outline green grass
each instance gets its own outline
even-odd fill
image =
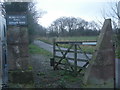
[[[95,46],[81,46],[82,50],[87,53],[91,53],[90,54],[94,53],[95,50]]]
[[[58,70],[54,72],[57,72],[55,73],[51,73],[52,77],[56,77],[59,78],[56,83],[61,87],[64,88],[71,88],[71,85],[75,86],[73,85],[76,84],[74,85],[78,84],[77,85],[79,84],[81,88],[82,82],[82,76],[80,75],[75,76],[73,72],[71,72],[64,70]],[[80,82],[81,82],[81,83],[80,84]]]
[[[120,59],[120,46],[119,46],[116,51],[116,57]]]
[[[80,46],[83,52],[90,53],[90,54],[94,52],[95,48],[95,46]],[[59,46],[61,47],[68,48],[71,46],[67,44],[60,44]],[[74,47],[71,48],[74,49]]]
[[[47,37],[41,37],[36,39],[39,40],[49,44],[53,44],[53,39],[54,37],[49,38]]]
[[[40,54],[50,56],[53,54],[47,51],[42,48],[39,48],[38,46],[31,44],[29,46],[29,53],[34,54]]]
[[[63,78],[63,80],[65,80],[69,82],[75,82],[81,79],[82,78],[75,77],[71,75],[64,75]]]

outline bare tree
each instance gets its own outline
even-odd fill
[[[60,35],[61,36],[65,36],[66,28],[65,30],[66,24],[66,17],[61,17],[57,19],[53,22],[53,25],[55,29],[56,30],[57,30]]]
[[[74,17],[69,17],[67,18],[66,19],[66,26],[68,30],[70,36],[72,36],[72,31],[76,29],[77,25],[77,19]]]
[[[82,29],[87,29],[88,28],[87,25],[88,27],[88,22],[80,18],[77,18],[77,29],[84,28]]]
[[[42,35],[41,34],[42,34],[45,34],[46,30],[46,29],[42,27],[42,26],[38,24],[38,18],[41,18],[43,14],[44,15],[46,12],[42,10],[37,11],[36,8],[36,3],[34,2],[29,2],[28,9],[28,15],[27,13],[28,17],[28,21],[29,35],[29,39],[30,43],[33,42],[34,38],[35,39],[37,32],[42,32],[41,33],[40,35],[40,33],[39,34],[39,35],[44,36]]]
[[[111,18],[113,27],[113,29],[117,29],[118,27],[118,20],[120,20],[120,14],[119,16],[120,10],[119,9],[120,7],[118,7],[118,2],[108,2],[107,9],[103,8],[101,11],[102,18],[106,19],[107,18]]]
[[[109,11],[105,12],[106,16],[105,18],[110,17],[112,21],[113,28],[116,34],[115,36],[117,37],[115,37],[116,41],[116,46],[117,50],[116,48],[119,59],[120,57],[120,2],[112,2],[110,3],[109,4]]]
[[[89,29],[96,30],[100,30],[100,26],[94,21],[90,21],[92,22],[88,22],[87,28]]]

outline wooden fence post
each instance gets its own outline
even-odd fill
[[[55,50],[56,40],[57,39],[53,38],[53,53],[54,63],[55,61],[55,57],[56,51]],[[55,71],[55,66],[54,68],[55,65],[53,67]]]
[[[77,73],[77,44],[75,44],[74,47],[74,70],[76,76]]]
[[[55,59],[54,58],[50,58],[50,66],[53,66],[54,67],[55,62],[54,61]]]

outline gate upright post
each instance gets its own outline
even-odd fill
[[[77,74],[77,44],[75,44],[74,47],[74,70],[76,76]]]
[[[54,65],[53,67],[55,71],[55,66],[54,68],[55,64],[55,55],[56,53],[55,48],[56,42],[55,44],[56,40],[57,39],[53,38],[53,53]]]

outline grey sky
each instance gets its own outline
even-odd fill
[[[110,11],[108,10],[109,6],[109,3],[107,3],[113,1],[111,0],[40,0],[39,2],[38,0],[37,7],[39,9],[41,9],[47,11],[47,15],[46,13],[42,18],[39,19],[39,23],[44,26],[46,27],[50,25],[54,20],[62,16],[70,16],[79,17],[88,21],[93,21],[91,20],[97,21],[99,20],[103,22],[103,17],[101,16],[105,13],[104,12]],[[117,0],[116,1],[114,0],[116,2]]]

